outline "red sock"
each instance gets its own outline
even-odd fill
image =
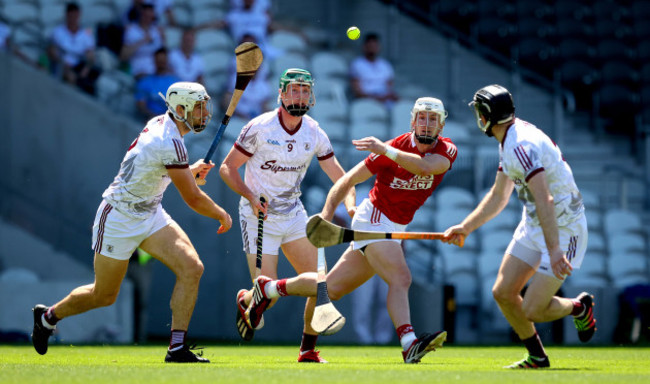
[[[278,280],[276,286],[278,293],[281,296],[288,296],[288,294],[286,288],[287,280],[286,278],[284,279]]]
[[[584,306],[581,301],[577,300],[573,299],[575,300],[572,300],[573,304],[573,308],[571,314],[573,316],[577,316],[582,315],[582,314],[584,310]]]
[[[171,351],[175,350],[183,346],[185,342],[185,339],[187,331],[181,330],[172,330],[171,333],[169,349]]]
[[[305,351],[314,350],[318,336],[319,335],[312,335],[304,333],[303,334],[300,349],[301,352]]]
[[[414,330],[411,324],[404,324],[399,327],[398,327],[396,331],[399,338],[400,339],[405,335],[411,332],[414,332]]]

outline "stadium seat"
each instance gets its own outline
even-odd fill
[[[605,252],[593,251],[588,249],[588,250],[579,269],[575,269],[567,280],[570,284],[575,285],[582,284],[599,279],[606,281],[608,280],[607,265],[607,256]]]
[[[642,226],[641,219],[637,213],[630,211],[619,209],[611,209],[606,212],[604,219],[605,233],[609,236],[613,236],[616,234],[642,231]]]
[[[380,140],[384,141],[389,139],[387,132],[387,128],[384,122],[378,121],[352,121],[349,125],[349,136],[351,140],[360,139],[365,137],[374,136]],[[367,151],[364,155],[368,155]]]
[[[596,210],[601,211],[601,205],[600,196],[596,192],[582,188],[580,191],[583,199],[583,203],[588,212],[592,210]]]
[[[198,26],[203,24],[212,22],[215,20],[223,20],[226,14],[222,8],[218,4],[204,5],[197,4],[194,0],[187,3],[190,6],[192,18],[192,26]]]
[[[588,210],[585,214],[587,221],[589,231],[598,231],[602,230],[603,226],[603,222],[602,215],[599,210]]]
[[[476,201],[472,192],[464,188],[452,186],[445,186],[435,191],[433,195],[436,204],[435,204],[438,209],[453,209],[457,208],[472,209],[476,206]]]
[[[116,17],[114,7],[108,3],[103,3],[95,2],[93,3],[85,4],[81,6],[81,23],[85,26],[94,29],[98,24],[109,23],[113,21]]]
[[[592,252],[607,252],[607,247],[604,239],[600,232],[591,230],[589,227],[588,239],[587,250],[588,255]]]
[[[27,22],[37,22],[40,16],[38,8],[36,4],[28,2],[15,2],[4,2],[4,4],[0,4],[0,14],[5,21],[16,24]]]
[[[350,119],[352,123],[363,122],[377,122],[385,125],[388,121],[388,112],[384,105],[373,99],[368,99],[365,98],[361,99],[356,99],[352,101],[350,108]]]
[[[348,124],[339,120],[331,120],[327,118],[323,119],[318,119],[319,126],[325,131],[333,145],[335,149],[337,156],[340,149],[337,148],[337,143],[348,145]]]
[[[222,30],[210,29],[203,29],[196,32],[195,51],[202,53],[207,53],[214,50],[225,51],[231,55],[235,45],[232,39],[228,33]],[[229,59],[226,63],[230,63]]]
[[[511,241],[513,237],[513,231],[503,230],[493,231],[495,232],[482,233],[481,236],[480,245],[481,253],[486,253],[491,252],[502,255],[505,253],[506,249]]]
[[[347,122],[348,105],[335,100],[327,99],[319,99],[318,96],[313,110],[310,109],[309,114],[311,116],[320,122],[322,120],[326,120],[342,122]],[[314,86],[315,90],[319,88],[322,84],[318,84],[318,86]]]
[[[314,54],[311,59],[313,74],[317,79],[332,78],[347,80],[349,73],[348,65],[344,57],[332,52],[322,51]]]
[[[621,253],[636,252],[645,253],[647,248],[645,240],[643,236],[637,233],[620,233],[613,235],[608,238],[609,248],[612,253]]]
[[[308,62],[307,58],[303,55],[298,53],[292,52],[287,53],[277,57],[272,64],[272,78],[279,79],[282,74],[286,69],[291,68],[308,68]]]
[[[453,120],[446,120],[445,125],[443,129],[442,136],[450,138],[455,144],[469,143],[472,139],[472,136],[469,131],[467,125],[458,122]]]
[[[519,222],[522,214],[518,211],[513,209],[506,208],[496,216],[486,223],[479,228],[480,234],[488,234],[493,232],[502,231],[507,231],[512,234],[516,228]]]
[[[167,47],[171,50],[175,49],[180,47],[180,45],[182,38],[182,34],[183,32],[181,28],[168,26],[164,28],[166,44]]]
[[[608,262],[609,272],[616,287],[620,289],[633,284],[646,284],[650,282],[650,279],[648,275],[647,255],[644,253],[612,253],[609,257]]]
[[[461,223],[464,218],[472,211],[467,208],[456,207],[451,209],[445,209],[445,207],[436,206],[435,215],[435,227],[437,231],[444,232],[448,228],[454,225]],[[469,236],[477,236],[474,233]]]
[[[300,35],[296,33],[284,30],[279,30],[272,33],[269,37],[269,44],[276,48],[283,50],[287,52],[295,52],[302,53],[307,50],[307,43],[304,38]]]

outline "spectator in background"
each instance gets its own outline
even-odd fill
[[[159,96],[159,92],[164,94],[170,85],[181,80],[172,73],[169,67],[168,53],[165,47],[159,49],[154,53],[155,69],[155,73],[142,77],[136,84],[135,97],[137,110],[146,122],[155,116],[162,114],[167,110],[164,100]]]
[[[356,98],[372,98],[384,103],[388,108],[399,98],[393,89],[394,71],[392,65],[386,60],[379,56],[381,48],[379,36],[375,33],[367,33],[363,47],[363,56],[357,58],[352,62],[350,70],[351,84],[351,88]]]
[[[123,23],[126,25],[132,23],[137,23],[141,15],[144,4],[150,4],[153,6],[155,17],[155,22],[160,25],[178,26],[172,11],[173,0],[133,0],[131,6],[125,13],[123,17]]]
[[[257,12],[261,12],[268,13],[270,12],[271,4],[271,0],[256,0],[253,5],[253,9]],[[244,0],[230,0],[230,9],[234,10],[237,9],[244,9]]]
[[[123,61],[129,61],[131,74],[137,79],[145,75],[154,73],[156,69],[154,62],[153,54],[158,50],[164,46],[164,34],[160,26],[155,24],[155,17],[154,8],[151,3],[144,3],[141,7],[140,17],[138,21],[127,26],[124,36],[124,44],[120,57]]]
[[[193,82],[197,82],[204,85],[204,63],[203,58],[199,54],[195,52],[195,42],[196,34],[194,30],[190,29],[187,29],[183,31],[180,47],[171,51],[169,57],[171,68],[175,75],[183,81]]]
[[[89,94],[95,94],[95,83],[100,73],[99,69],[94,65],[95,55],[95,39],[93,33],[90,29],[82,29],[80,25],[81,9],[77,3],[71,2],[66,5],[65,18],[64,24],[58,26],[53,30],[47,53],[51,72],[70,84],[74,84]]]
[[[241,97],[238,105],[233,115],[249,120],[269,109],[267,103],[272,99],[272,91],[267,80],[268,76],[268,67],[263,63],[249,83]],[[236,78],[236,60],[233,56],[229,71],[229,76],[226,89],[223,94],[222,103],[222,107],[225,112],[230,101],[235,84]],[[246,33],[240,43],[249,42],[257,43],[254,36]]]
[[[256,6],[257,1],[253,0],[241,0],[242,6],[230,9],[223,20],[218,20],[200,25],[199,28],[213,28],[222,29],[227,28],[234,41],[242,41],[245,35],[252,35],[262,50],[266,59],[273,59],[280,53],[267,42],[269,33],[276,29],[273,24],[270,14],[261,7]]]

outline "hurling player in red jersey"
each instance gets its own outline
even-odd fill
[[[439,136],[443,128],[447,114],[441,101],[430,97],[424,97],[417,100],[411,112],[411,131],[384,143],[373,136],[351,141],[358,150],[372,153],[337,181],[330,191],[321,214],[324,219],[332,220],[336,208],[343,200],[350,189],[376,175],[375,183],[369,195],[356,209],[352,222],[352,229],[386,232],[404,232],[416,212],[436,188],[456,159],[457,149],[450,139]],[[377,273],[388,285],[387,308],[403,348],[402,354],[405,363],[418,363],[425,354],[440,347],[446,339],[446,331],[416,335],[411,324],[408,293],[412,278],[399,240],[383,239],[352,242],[328,275],[326,280],[330,299],[336,300],[351,292]],[[271,281],[263,276],[259,277],[261,293],[268,299],[289,295],[316,296],[317,278],[316,273],[305,273],[293,278]]]

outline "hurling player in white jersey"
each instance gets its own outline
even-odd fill
[[[169,111],[150,120],[144,129],[127,150],[118,174],[102,196],[103,200],[98,209],[93,228],[93,239],[95,283],[76,288],[66,297],[50,307],[38,304],[34,309],[33,345],[39,354],[46,354],[49,340],[59,320],[114,303],[120,290],[132,253],[139,247],[170,268],[176,276],[176,283],[171,298],[172,317],[170,343],[164,362],[189,363],[210,361],[193,353],[184,342],[198,293],[199,283],[204,267],[188,236],[160,205],[164,191],[171,182],[175,185],[184,201],[196,212],[220,222],[218,233],[227,232],[233,224],[230,215],[197,187],[195,176],[205,177],[214,164],[204,164],[202,159],[190,166],[182,136],[190,132],[197,133],[205,129],[211,117],[211,100],[204,87],[197,83],[181,82],[170,85],[164,98]]]
[[[256,117],[244,126],[235,144],[221,165],[220,174],[228,186],[241,196],[239,210],[244,252],[246,253],[251,277],[255,277],[258,212],[263,211],[266,216],[263,230],[262,275],[277,278],[278,253],[280,248],[297,273],[316,272],[317,249],[308,241],[305,230],[308,217],[300,200],[300,187],[312,158],[316,156],[322,169],[333,182],[339,180],[345,173],[335,156],[328,137],[316,121],[305,113],[315,105],[312,75],[304,69],[289,68],[280,77],[278,95],[279,108]],[[308,298],[304,316],[305,324],[298,362],[323,362],[315,348],[317,334],[310,326],[316,298]],[[239,290],[237,297],[238,315],[242,316],[250,302],[253,291]],[[261,317],[245,324],[249,329],[238,329],[243,339],[250,340],[255,329],[259,329],[263,325]],[[351,216],[355,208],[355,197],[353,189],[344,201]],[[245,165],[244,180],[239,173],[239,169]],[[262,195],[268,200],[264,205],[259,202]],[[265,308],[272,303],[265,300]]]
[[[367,137],[352,141],[357,150],[371,152],[367,158],[358,164],[335,183],[328,195],[321,214],[324,219],[332,220],[337,207],[353,187],[375,176],[374,185],[367,198],[356,209],[351,226],[356,230],[387,232],[404,232],[417,211],[432,194],[451,167],[457,156],[457,149],[451,140],[440,135],[444,126],[447,113],[440,99],[429,97],[418,98],[411,112],[410,127],[409,131],[385,143],[374,137]],[[442,347],[447,335],[446,331],[416,334],[411,323],[408,293],[411,281],[411,274],[401,246],[401,240],[383,240],[353,241],[326,277],[328,296],[333,300],[337,300],[354,290],[376,274],[388,283],[387,308],[401,345],[403,362],[408,364],[419,363],[427,353]],[[271,281],[262,275],[255,284],[256,297],[263,295],[266,300],[288,295],[317,296],[317,276],[313,273],[306,273],[293,278]]]
[[[472,232],[500,213],[506,206],[514,188],[524,205],[522,218],[504,255],[492,293],[502,312],[527,349],[529,354],[523,359],[505,368],[521,369],[550,367],[550,363],[533,323],[553,321],[572,314],[581,341],[587,342],[595,332],[592,295],[584,292],[573,299],[556,296],[566,277],[575,269],[579,269],[585,255],[588,233],[582,197],[573,178],[571,168],[564,160],[559,148],[537,127],[515,117],[513,96],[501,85],[489,85],[477,91],[470,105],[476,116],[478,126],[487,136],[495,138],[499,142],[500,166],[493,186],[476,208],[461,223],[446,230],[446,242],[457,244]],[[528,282],[528,287],[523,298],[520,293]]]

